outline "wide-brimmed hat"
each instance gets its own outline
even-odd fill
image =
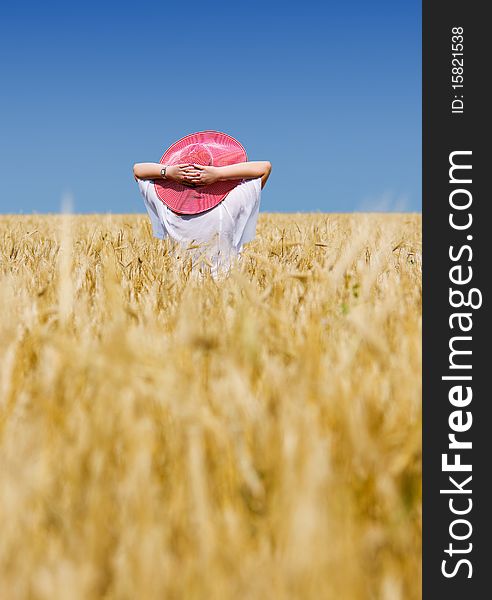
[[[171,145],[161,158],[160,163],[166,165],[172,165],[184,163],[193,163],[203,165],[224,166],[247,161],[246,151],[236,139],[224,133],[210,130],[194,133],[186,136]],[[156,193],[160,200],[176,213],[183,214],[197,214],[213,208],[221,202],[231,190],[235,188],[243,180],[231,180],[219,181],[209,185],[193,188],[165,179],[154,181]]]

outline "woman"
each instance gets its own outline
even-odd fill
[[[172,145],[163,156],[160,163],[136,163],[133,169],[135,178],[139,185],[152,224],[154,237],[162,239],[168,236],[192,252],[193,265],[209,264],[213,276],[229,269],[233,258],[239,256],[244,244],[254,239],[259,208],[261,192],[271,172],[271,164],[267,161],[248,161],[243,147],[233,138],[220,132],[208,131],[189,135]]]

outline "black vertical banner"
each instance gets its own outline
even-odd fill
[[[489,583],[492,578],[491,548],[492,476],[492,399],[486,375],[492,371],[490,311],[492,266],[491,192],[492,156],[490,149],[490,100],[486,91],[490,73],[490,23],[485,16],[486,3],[449,0],[440,2],[429,0],[423,2],[423,234],[424,246],[423,354],[423,598],[470,599],[492,597]]]

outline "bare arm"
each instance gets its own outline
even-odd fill
[[[163,165],[156,163],[152,163],[136,163],[133,167],[133,171],[135,179],[157,179],[161,177],[161,170]]]
[[[165,165],[158,163],[136,163],[133,168],[133,171],[135,180],[140,179],[161,179],[161,171]],[[191,184],[187,176],[196,171],[195,170],[192,165],[186,164],[166,166],[166,178],[184,185],[191,185]]]
[[[195,171],[186,177],[196,185],[208,185],[217,181],[239,179],[255,179],[261,177],[263,189],[271,172],[271,163],[268,161],[249,161],[221,167],[207,166],[193,164]]]
[[[225,180],[244,179],[252,179],[261,178],[262,188],[265,186],[272,169],[270,161],[249,161],[222,167],[206,166],[195,164],[183,164],[168,166],[166,168],[166,178],[191,187],[208,185],[217,181]],[[133,171],[135,179],[157,179],[161,178],[161,171],[164,165],[157,163],[136,163],[133,168]]]

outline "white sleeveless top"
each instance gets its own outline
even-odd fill
[[[173,212],[158,198],[152,180],[137,180],[152,225],[153,235],[161,240],[168,236],[183,246],[192,246],[195,250],[194,255],[206,259],[214,276],[224,267],[226,271],[230,267],[231,259],[239,255],[245,243],[254,240],[261,196],[261,178],[244,181],[231,191],[220,204],[206,212],[195,215],[181,215]]]

